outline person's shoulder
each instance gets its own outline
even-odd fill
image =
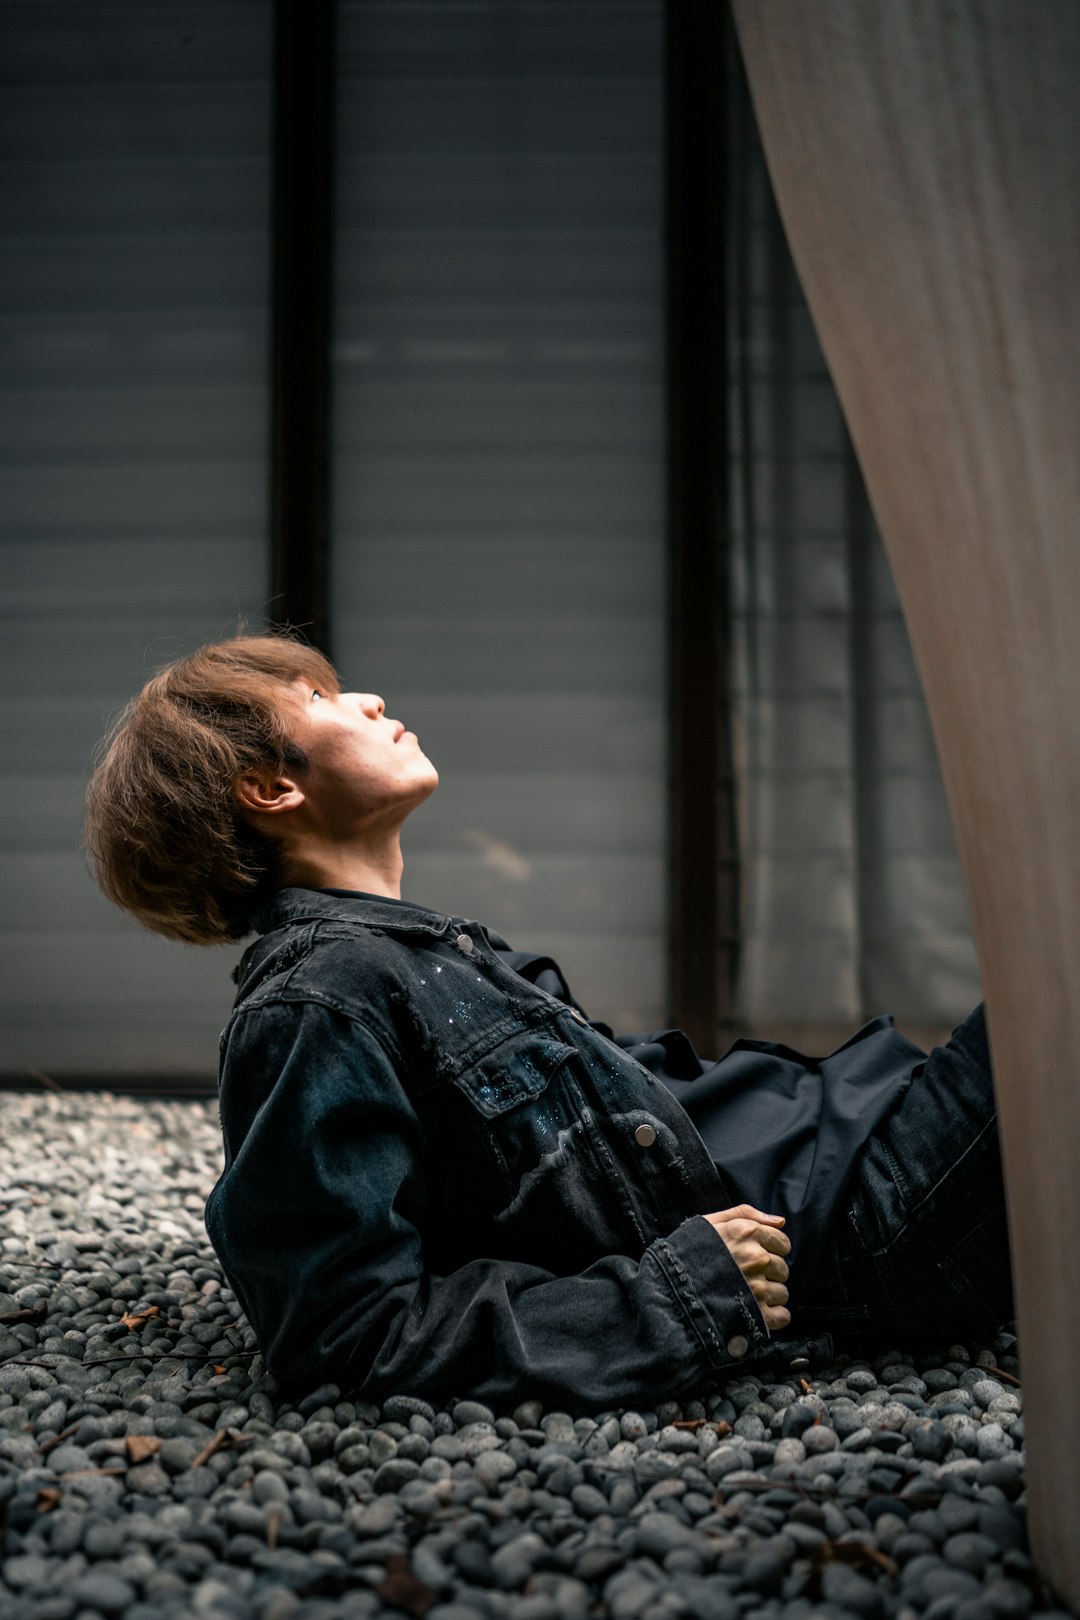
[[[238,1001],[274,999],[313,1000],[349,1010],[362,1010],[375,997],[380,997],[406,973],[406,961],[413,947],[408,938],[402,938],[362,923],[322,917],[276,929],[264,936],[246,962],[247,971],[240,977]]]

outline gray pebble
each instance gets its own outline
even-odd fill
[[[251,1499],[262,1507],[274,1503],[285,1503],[289,1495],[288,1487],[279,1472],[266,1469],[261,1469],[254,1474],[251,1483]]]
[[[474,1475],[489,1489],[493,1488],[500,1482],[512,1477],[517,1471],[517,1465],[511,1456],[501,1449],[491,1449],[476,1457],[474,1464]]]
[[[645,1613],[658,1591],[658,1583],[635,1570],[625,1570],[613,1575],[604,1585],[604,1601],[613,1620],[636,1620]]]
[[[784,1438],[801,1437],[804,1431],[819,1420],[820,1407],[801,1400],[796,1400],[787,1406],[782,1415],[781,1433]]]
[[[523,1585],[530,1575],[538,1557],[546,1550],[546,1543],[536,1533],[525,1531],[502,1545],[492,1554],[491,1561],[492,1574],[497,1585],[504,1590],[514,1589]]]
[[[826,1601],[871,1620],[877,1620],[884,1608],[882,1596],[877,1584],[858,1572],[842,1564],[827,1564],[822,1575],[822,1592]]]
[[[126,1608],[135,1601],[136,1593],[130,1582],[108,1572],[92,1570],[75,1581],[72,1587],[72,1594],[78,1604],[110,1614],[116,1613]]]
[[[972,1531],[963,1531],[948,1537],[942,1548],[943,1555],[947,1562],[958,1568],[980,1577],[985,1573],[988,1562],[997,1555],[998,1550],[994,1542],[986,1536]]]
[[[840,1444],[838,1437],[832,1429],[823,1423],[804,1430],[802,1434],[802,1442],[808,1457],[819,1457],[823,1454],[837,1449]]]
[[[493,1425],[495,1416],[492,1410],[480,1402],[469,1400],[461,1400],[454,1406],[452,1413],[454,1423],[460,1428],[472,1423],[480,1422]]]
[[[8,1557],[2,1565],[3,1577],[10,1586],[18,1590],[45,1585],[49,1581],[50,1567],[48,1560],[43,1557],[31,1554]]]
[[[949,1450],[952,1443],[951,1437],[943,1425],[932,1419],[923,1419],[916,1422],[908,1434],[914,1456],[934,1461],[941,1461]]]
[[[375,1490],[381,1494],[398,1491],[407,1482],[419,1476],[420,1465],[410,1460],[393,1458],[382,1464],[375,1472],[372,1483]]]
[[[1014,1450],[1014,1444],[1011,1436],[1006,1434],[999,1424],[992,1422],[986,1422],[980,1428],[975,1440],[975,1452],[980,1460],[991,1461],[1009,1454]]]

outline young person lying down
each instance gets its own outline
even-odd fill
[[[200,945],[256,936],[236,969],[237,997],[219,1049],[224,1168],[206,1206],[207,1231],[272,1371],[288,1386],[330,1379],[363,1395],[468,1393],[502,1405],[530,1395],[578,1409],[657,1400],[757,1365],[792,1367],[878,1341],[951,1340],[991,1331],[1013,1315],[1003,1193],[987,1042],[981,1007],[928,1057],[878,1017],[820,1061],[774,1044],[740,1039],[719,1062],[702,1061],[679,1030],[618,1036],[583,1012],[552,959],[511,949],[490,927],[401,899],[401,826],[439,781],[416,736],[373,693],[345,691],[320,653],[286,636],[250,636],[207,646],[156,674],[119,719],[88,791],[87,845],[102,890],[152,931]]]

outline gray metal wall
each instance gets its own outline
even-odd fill
[[[566,960],[580,994],[604,1014],[631,1025],[661,1016],[664,914],[659,3],[342,4],[334,651],[350,679],[380,688],[424,738],[445,784],[415,822],[405,892],[472,915]],[[266,608],[271,0],[137,4],[9,0],[0,17],[0,536],[5,791],[0,798],[0,1072],[210,1075],[235,952],[175,948],[140,931],[97,896],[79,847],[83,788],[103,726],[154,667]]]
[[[487,920],[517,944],[555,953],[587,1007],[627,1028],[664,1018],[665,902],[662,379],[661,4],[532,2],[455,7],[409,0],[341,6],[337,383],[335,656],[352,684],[383,692],[391,713],[407,719],[442,772],[442,786],[406,830],[405,896]]]
[[[92,750],[107,719],[156,666],[263,607],[266,590],[265,538],[270,7],[261,0],[86,4],[6,0],[0,19],[0,527],[3,791],[0,795],[0,1071],[212,1072],[215,1037],[230,1002],[230,952],[185,951],[144,934],[101,900],[86,872],[80,845],[83,791]]]

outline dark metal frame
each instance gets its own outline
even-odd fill
[[[665,91],[668,529],[669,539],[670,849],[670,996],[675,1020],[709,1056],[729,1028],[738,949],[739,891],[727,652],[727,278],[726,274],[727,94],[732,37],[727,10],[712,0],[667,0],[665,22]]]
[[[272,284],[271,497],[272,619],[302,629],[309,640],[329,654],[329,575],[331,503],[331,364],[335,141],[335,0],[276,0],[274,14]]]

